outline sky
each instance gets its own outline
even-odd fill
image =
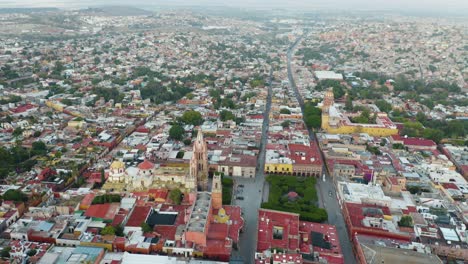
[[[224,6],[252,8],[287,8],[309,10],[319,9],[338,10],[388,10],[411,11],[429,11],[442,14],[450,13],[454,12],[468,16],[468,0],[236,0],[232,1],[218,0],[0,0],[0,8],[23,7],[47,7],[70,8],[82,8],[106,5],[129,5],[137,7],[142,6],[148,7],[167,6],[171,5],[178,6],[182,5],[199,6]]]

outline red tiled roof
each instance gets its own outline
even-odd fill
[[[263,115],[251,115],[246,117],[249,119],[263,119],[264,118]]]
[[[275,211],[271,210],[259,209],[259,215],[257,249],[258,252],[262,252],[267,249],[272,248],[279,248],[291,250],[295,251],[295,250],[299,249],[299,243],[298,239],[299,229],[299,215],[291,213]],[[273,239],[273,231],[274,227],[279,227],[283,229],[283,234],[282,239]],[[289,238],[291,237],[298,237],[296,238]]]
[[[116,214],[111,224],[112,226],[116,227],[122,224],[124,220],[126,215],[124,214]]]
[[[19,106],[16,108],[11,110],[11,112],[16,113],[22,113],[34,108],[35,108],[37,107],[31,104],[26,104],[24,105]]]
[[[290,153],[290,158],[294,160],[294,164],[302,164],[306,165],[311,164],[321,164],[320,154],[318,149],[315,144],[310,144],[312,145],[308,146],[301,144],[289,144],[288,147],[291,154]]]
[[[147,219],[151,210],[151,206],[136,206],[133,211],[128,221],[127,222],[126,226],[138,227],[139,226]]]
[[[227,215],[230,217],[231,224],[229,226],[229,236],[233,241],[237,243],[239,241],[239,237],[240,231],[243,228],[244,224],[244,220],[241,215],[241,208],[238,206],[223,206]]]
[[[216,256],[223,255],[229,257],[230,254],[232,250],[232,247],[225,245],[230,242],[223,240],[211,240],[209,239],[205,248],[203,251],[204,254],[209,255],[218,255]]]
[[[109,220],[112,220],[118,212],[120,207],[120,203],[107,203],[105,204],[99,204],[91,205],[86,211],[84,216],[98,218]]]
[[[452,189],[459,190],[458,186],[456,184],[452,183],[441,183],[444,188],[447,189]]]
[[[432,146],[436,146],[436,144],[434,141],[427,139],[421,138],[407,137],[407,138],[399,136],[400,135],[392,135],[392,139],[395,141],[399,141],[403,142],[404,145],[413,146],[425,146],[429,147]]]
[[[84,206],[88,206],[91,205],[91,204],[93,200],[96,195],[95,193],[88,193],[83,199],[80,204],[80,205]]]
[[[154,229],[154,231],[158,233],[159,234],[161,238],[168,240],[175,240],[175,236],[177,228],[177,226],[170,226],[156,225]]]
[[[139,126],[135,131],[135,132],[144,133],[149,133],[150,131],[149,129],[142,125],[143,126]]]
[[[227,236],[228,238],[228,226],[227,224],[217,223],[211,223],[208,230],[207,239],[220,240],[224,240]]]
[[[147,192],[152,196],[153,196],[155,200],[158,199],[166,200],[168,196],[168,190],[164,189],[151,189]]]
[[[137,166],[141,170],[148,170],[153,169],[155,165],[151,162],[149,160],[145,160]]]

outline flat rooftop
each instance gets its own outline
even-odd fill
[[[443,263],[436,255],[421,253],[409,249],[405,249],[390,247],[384,247],[373,244],[361,244],[367,263],[400,263],[423,264],[439,264]]]

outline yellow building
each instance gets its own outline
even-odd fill
[[[86,124],[86,122],[82,119],[75,119],[77,118],[70,120],[67,125],[70,128],[78,129],[82,129]]]
[[[369,134],[371,136],[384,136],[384,137],[398,134],[398,130],[396,126],[388,117],[386,113],[377,113],[375,124],[363,124],[350,122],[350,114],[340,112],[334,105],[334,101],[333,92],[328,91],[325,96],[322,108],[322,119],[321,128],[328,133],[335,134],[342,134],[365,133]]]
[[[276,174],[291,174],[293,171],[293,167],[292,163],[265,163],[265,173]]]

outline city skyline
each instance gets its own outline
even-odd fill
[[[468,15],[468,2],[461,0],[450,0],[446,1],[434,0],[411,0],[407,1],[403,0],[390,1],[380,0],[353,0],[349,1],[339,0],[333,0],[329,1],[321,0],[307,1],[303,0],[283,1],[275,0],[271,1],[265,0],[257,0],[253,1],[243,0],[232,2],[222,2],[211,0],[177,0],[169,2],[160,0],[152,1],[148,1],[138,0],[134,1],[112,0],[102,0],[96,1],[86,0],[82,1],[62,0],[41,0],[37,1],[25,0],[16,1],[6,0],[0,0],[0,8],[43,7],[54,7],[67,9],[72,8],[81,8],[112,5],[124,5],[151,9],[160,7],[195,6],[222,6],[257,9],[274,8],[297,9],[309,11],[319,10],[354,11],[370,11],[374,10],[385,11],[410,12],[428,12],[434,15],[439,15],[454,14],[464,16]]]

